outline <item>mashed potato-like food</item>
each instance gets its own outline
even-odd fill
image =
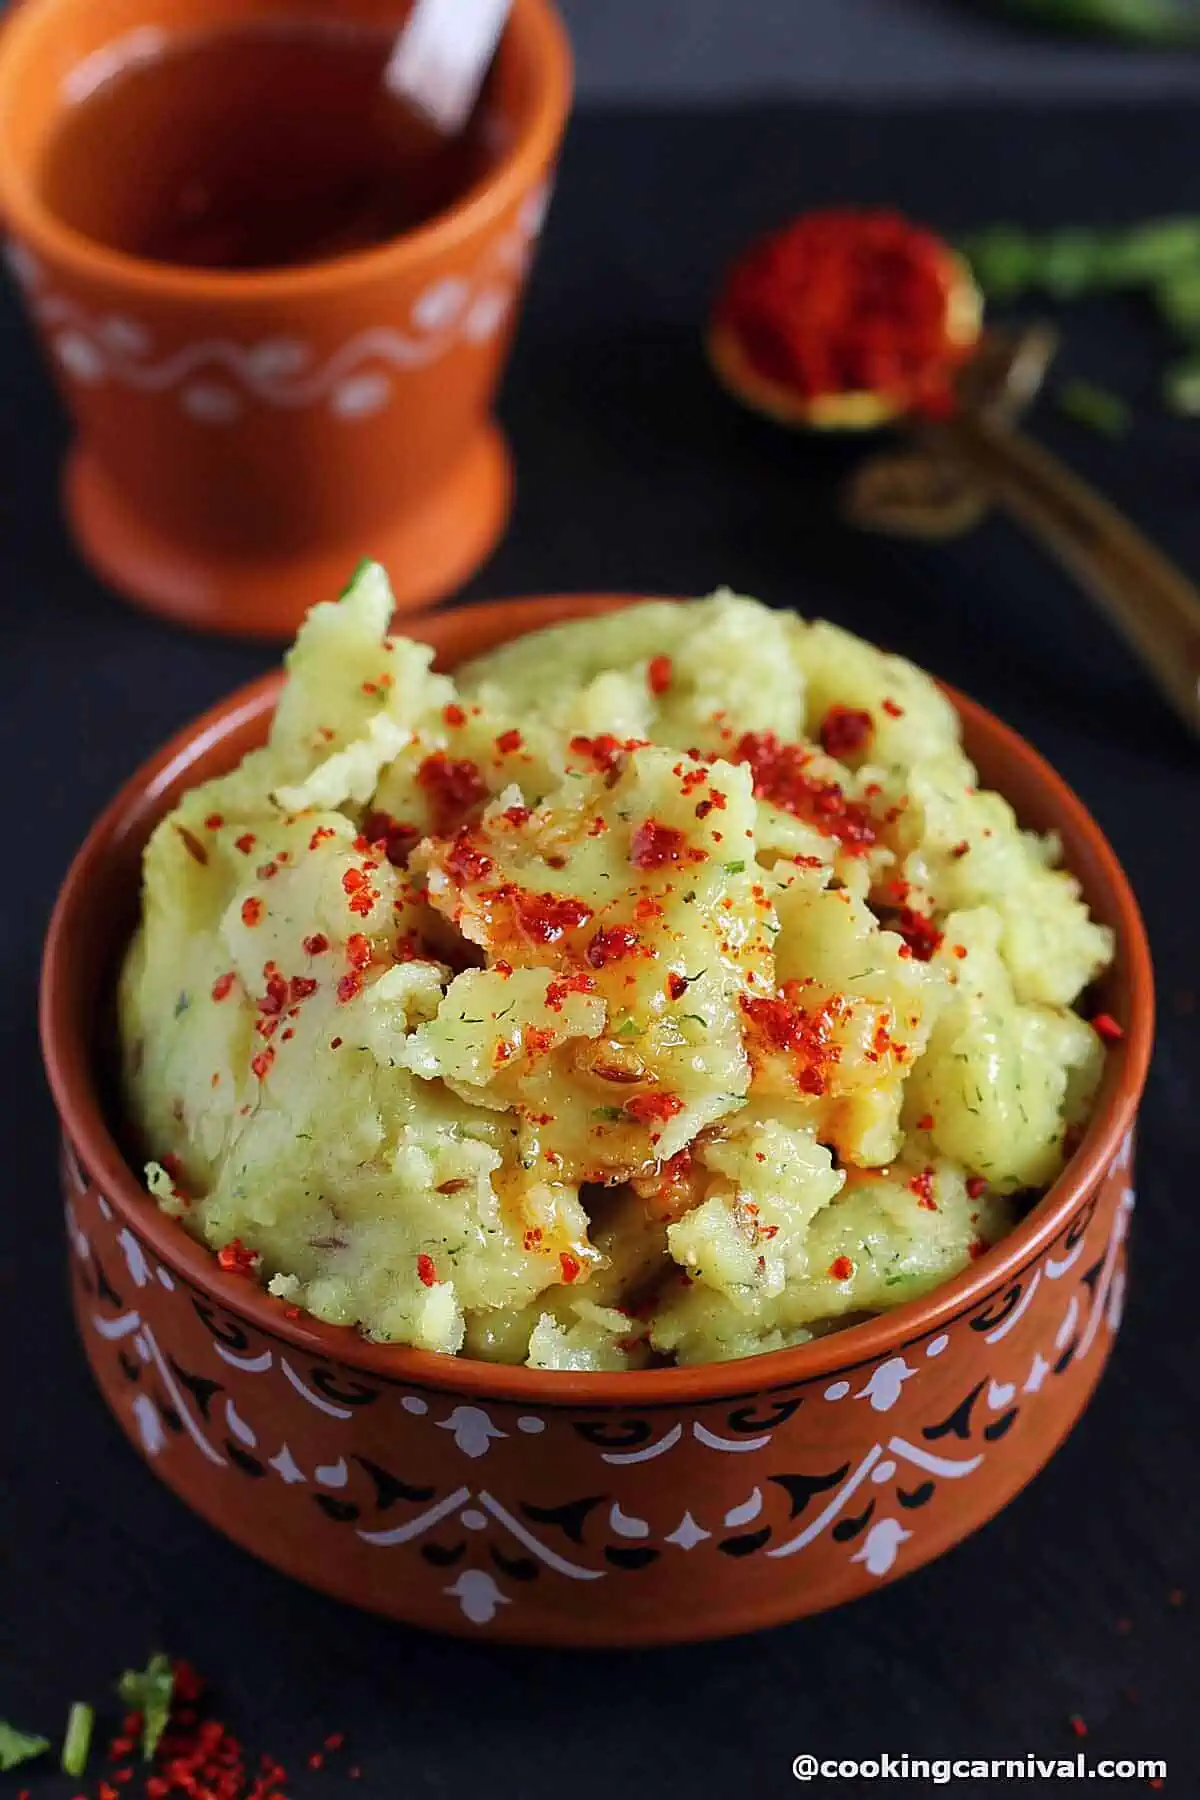
[[[298,637],[268,746],[185,797],[145,852],[143,919],[120,986],[126,1093],[158,1201],[220,1255],[289,1303],[382,1340],[551,1368],[622,1369],[666,1357],[694,1363],[775,1349],[919,1294],[961,1269],[1009,1227],[1018,1197],[1051,1182],[1099,1081],[1104,1046],[1071,1005],[1113,954],[1050,841],[1022,831],[1003,798],[978,789],[950,704],[924,673],[824,622],[809,623],[726,592],[686,605],[650,603],[528,636],[447,676],[431,672],[429,649],[388,633],[392,599],[382,570],[366,564],[341,602],[315,608]]]

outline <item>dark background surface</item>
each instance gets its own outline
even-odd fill
[[[791,1756],[1074,1754],[1069,1714],[1086,1718],[1092,1756],[1167,1756],[1174,1793],[1200,1793],[1194,1726],[1197,1447],[1196,1305],[1195,896],[1200,884],[1197,752],[1078,594],[1002,521],[937,549],[854,536],[833,518],[835,481],[853,453],[783,436],[736,413],[705,376],[696,331],[717,270],[743,237],[791,209],[836,196],[891,199],[951,231],[996,217],[1113,222],[1196,205],[1193,113],[1163,106],[1135,110],[741,111],[584,117],[575,125],[503,408],[520,467],[514,528],[471,595],[607,586],[693,593],[726,581],[775,602],[825,614],[917,659],[999,710],[1059,766],[1100,820],[1130,872],[1146,913],[1159,970],[1162,1031],[1143,1119],[1131,1303],[1114,1363],[1084,1421],[1048,1470],[1000,1520],[939,1564],[841,1612],[746,1641],[666,1652],[572,1656],[442,1642],[351,1613],[258,1566],[191,1517],[143,1468],[95,1398],[67,1319],[52,1114],[36,1058],[34,994],[39,943],[54,888],[87,825],[109,793],[184,719],[272,661],[271,651],[191,638],[120,608],[79,569],[59,527],[53,483],[64,433],[10,296],[0,303],[0,548],[4,571],[0,751],[8,846],[0,924],[6,1213],[0,1244],[4,1409],[0,1434],[0,1715],[54,1735],[72,1698],[102,1698],[115,1672],[161,1645],[193,1659],[222,1691],[231,1723],[290,1767],[298,1800],[326,1793],[589,1800],[672,1789],[707,1797],[789,1793]],[[1200,426],[1163,417],[1155,395],[1164,346],[1150,315],[1119,299],[1073,310],[1063,368],[1121,389],[1137,411],[1129,440],[1111,445],[1041,409],[1035,425],[1193,571],[1200,570]],[[303,1767],[306,1754],[333,1729],[346,1730],[365,1777],[357,1789]],[[71,1795],[81,1784],[27,1772],[35,1800]]]

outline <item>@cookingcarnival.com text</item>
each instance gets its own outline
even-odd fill
[[[1066,1757],[1040,1757],[1030,1753],[1016,1758],[931,1758],[885,1754],[860,1758],[819,1757],[809,1753],[798,1754],[792,1761],[792,1773],[799,1782],[847,1780],[915,1780],[942,1786],[971,1779],[1026,1781],[1035,1780],[1086,1780],[1139,1781],[1155,1789],[1164,1785],[1167,1771],[1165,1759],[1119,1758],[1090,1759],[1082,1752]]]

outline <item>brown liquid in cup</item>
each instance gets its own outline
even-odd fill
[[[223,271],[270,270],[320,262],[382,244],[434,218],[483,177],[495,156],[488,144],[486,96],[464,133],[445,141],[405,100],[389,93],[383,80],[395,37],[331,23],[299,19],[177,38],[153,58],[128,63],[70,106],[47,146],[40,175],[42,199],[62,222],[102,245],[156,263]]]

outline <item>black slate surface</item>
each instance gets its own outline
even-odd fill
[[[1117,1355],[1086,1418],[1049,1469],[1000,1520],[942,1562],[839,1613],[737,1643],[666,1652],[569,1656],[433,1640],[345,1610],[261,1568],[190,1516],[142,1467],[94,1397],[67,1319],[52,1113],[36,1059],[33,999],[39,943],[55,885],[89,820],[117,784],[177,724],[270,661],[269,650],[190,638],[119,607],[79,569],[58,525],[53,475],[64,434],[10,295],[0,301],[1,756],[7,837],[0,925],[5,1195],[0,1260],[4,1414],[0,1442],[0,1716],[54,1734],[72,1697],[101,1697],[114,1672],[161,1644],[192,1658],[223,1691],[230,1721],[294,1770],[298,1800],[332,1791],[336,1777],[304,1768],[306,1753],[335,1728],[351,1735],[364,1800],[423,1794],[525,1800],[656,1794],[664,1781],[701,1797],[786,1794],[792,1756],[1074,1754],[1069,1714],[1087,1719],[1093,1756],[1167,1756],[1173,1792],[1200,1792],[1191,1709],[1195,1670],[1197,1436],[1195,1040],[1198,753],[1072,588],[1002,521],[949,548],[858,539],[834,521],[832,491],[848,453],[782,436],[736,413],[705,377],[695,329],[721,261],[745,235],[792,209],[834,197],[890,199],[952,231],[994,217],[1112,222],[1196,205],[1191,110],[1145,110],[862,113],[761,109],[718,115],[587,116],[576,122],[503,409],[520,461],[520,495],[512,532],[471,595],[597,586],[700,592],[723,580],[776,602],[826,614],[914,657],[1001,711],[1060,767],[1099,818],[1134,879],[1157,954],[1163,1022],[1143,1123],[1131,1301]],[[1037,427],[1192,570],[1200,570],[1200,426],[1165,419],[1154,402],[1162,342],[1148,313],[1117,299],[1073,311],[1064,369],[1118,386],[1138,408],[1127,443],[1099,441],[1042,409]],[[79,1788],[33,1765],[24,1784],[41,1800]],[[836,1791],[864,1795],[884,1784],[844,1781]]]

